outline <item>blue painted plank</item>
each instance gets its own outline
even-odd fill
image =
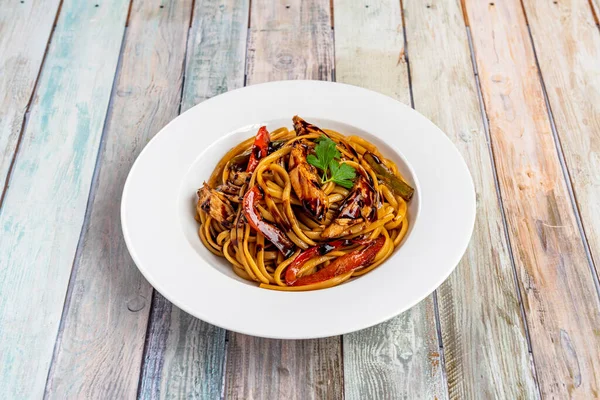
[[[39,398],[43,395],[73,261],[84,218],[90,185],[120,50],[128,8],[128,0],[99,1],[95,3],[66,0],[63,5],[32,106],[30,118],[14,165],[9,187],[0,214],[0,387],[5,398]]]
[[[121,61],[98,162],[99,167],[91,194],[88,213],[75,263],[75,272],[72,279],[54,359],[46,387],[47,398],[88,398],[127,399],[136,397],[152,295],[152,289],[139,272],[129,255],[122,236],[120,222],[120,203],[123,186],[131,165],[144,146],[157,131],[177,115],[180,104],[186,42],[192,9],[192,0],[146,0],[133,2],[122,53]]]
[[[25,2],[14,1],[2,3],[0,15],[0,166],[0,198],[5,186],[6,180],[18,141],[29,102],[33,93],[36,81],[51,34],[53,25],[59,5],[59,0],[33,0]]]

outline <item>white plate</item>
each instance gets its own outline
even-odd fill
[[[251,86],[221,95],[197,105],[168,124],[148,144],[133,165],[124,188],[121,215],[124,238],[135,263],[148,281],[163,295],[181,309],[209,323],[234,331],[262,337],[295,339],[323,337],[342,334],[371,326],[396,316],[422,300],[444,281],[456,266],[468,245],[475,219],[475,195],[471,176],[461,155],[442,131],[416,111],[386,96],[354,86],[316,81],[283,81]],[[395,161],[405,176],[416,188],[416,194],[410,204],[409,213],[411,228],[404,242],[384,264],[366,275],[329,289],[305,292],[282,292],[262,289],[237,277],[225,260],[212,255],[200,242],[194,217],[196,191],[209,176],[217,162],[228,150],[243,139],[254,135],[260,125],[267,125],[269,130],[282,126],[292,127],[291,118],[296,114],[321,127],[338,130],[346,135],[358,134],[374,142],[385,156]]]

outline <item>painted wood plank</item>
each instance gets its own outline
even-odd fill
[[[343,399],[342,387],[343,383],[340,337],[309,340],[276,340],[259,338],[230,332],[227,359],[225,398],[230,399],[283,399],[287,400],[324,399]]]
[[[374,327],[343,336],[345,388],[345,399],[387,398],[447,398],[447,393],[436,329],[433,295],[396,318]],[[365,87],[388,95],[410,105],[411,103],[400,2],[392,0],[378,2],[345,0],[334,0],[335,24],[335,61],[337,81]]]
[[[600,34],[588,2],[584,0],[569,0],[548,4],[535,0],[527,0],[524,4],[539,64],[543,77],[555,124],[574,188],[575,196],[596,269],[600,274],[600,210],[597,206],[600,202],[600,176],[597,171],[600,164]]]
[[[179,309],[155,292],[139,397],[146,399],[171,398],[214,399],[221,396],[223,381],[226,331],[192,317]],[[196,0],[193,15],[194,19],[189,34],[186,61],[185,81],[182,102],[182,112],[199,102],[221,93],[243,86],[249,5],[249,0]]]
[[[510,256],[495,185],[495,179],[479,102],[467,34],[459,0],[422,2],[414,0],[404,0],[405,18],[413,95],[415,107],[445,131],[458,148],[469,166],[476,190],[477,204],[477,215],[472,241],[458,268],[438,290],[438,301],[450,398],[524,398],[531,399],[539,397],[531,362]]]
[[[228,345],[225,390],[225,398],[233,399],[338,399],[343,397],[343,373],[340,337],[311,340],[277,340],[257,338],[230,332]],[[281,79],[315,79],[332,80],[333,46],[330,21],[330,5],[328,0],[321,0],[274,2],[267,0],[252,0],[247,67],[248,73],[247,80],[248,84]]]
[[[435,329],[435,314],[432,296],[431,296],[409,310],[394,318],[379,325],[343,336],[344,386],[345,399],[448,399],[448,394],[446,382],[443,372],[444,359],[441,354]]]
[[[142,148],[158,130],[177,115],[180,103],[186,41],[192,9],[192,0],[146,0],[133,2],[121,58],[121,62],[99,159],[99,169],[89,205],[89,215],[83,231],[70,289],[71,295],[67,300],[62,327],[46,389],[46,398],[135,398],[137,391],[152,295],[152,289],[139,272],[130,257],[122,237],[120,222],[120,204],[122,189],[130,168]]]
[[[128,0],[99,1],[98,8],[89,2],[64,1],[31,109],[30,118],[13,168],[10,187],[6,194],[0,216],[0,255],[0,327],[0,386],[6,398],[42,398],[75,253],[85,214],[90,185],[118,60],[128,9]]]
[[[248,48],[247,71],[247,84],[252,84],[275,80],[300,79],[333,80],[333,48],[330,9],[329,1],[323,0],[298,0],[282,1],[254,0],[252,5]]]
[[[523,10],[519,1],[487,2],[465,0],[484,100],[489,119],[490,131],[499,181],[517,273],[530,335],[535,366],[542,397],[553,398],[593,398],[600,396],[600,358],[596,357],[600,344],[600,318],[598,297],[557,154]]]
[[[411,105],[410,88],[404,43],[403,23],[399,0],[384,0],[379,2],[343,0],[334,0],[334,10],[336,25],[334,30],[335,36],[335,57],[336,81],[364,87],[384,94],[394,98],[406,104]]]
[[[6,184],[6,180],[21,131],[27,107],[30,101],[59,6],[60,0],[34,0],[25,2],[13,1],[2,4],[2,10],[0,14],[0,150],[0,198]]]

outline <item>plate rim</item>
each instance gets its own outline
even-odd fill
[[[255,336],[279,339],[304,339],[334,336],[373,326],[390,319],[411,308],[428,296],[447,279],[457,266],[466,251],[474,229],[476,211],[475,190],[472,177],[465,161],[459,151],[446,134],[431,121],[410,107],[392,98],[376,92],[356,86],[333,82],[302,80],[277,81],[248,86],[230,91],[199,103],[173,119],[154,135],[141,151],[132,165],[124,185],[121,200],[120,214],[124,240],[131,256],[138,269],[149,283],[161,294],[179,308],[195,317],[224,329]],[[382,98],[392,102],[406,111],[427,121],[439,137],[445,139],[458,157],[458,162],[470,185],[470,197],[465,193],[466,198],[472,205],[466,216],[467,218],[464,228],[468,233],[455,253],[459,254],[458,258],[436,279],[429,284],[430,289],[423,291],[420,296],[413,296],[413,300],[397,307],[394,313],[369,319],[368,323],[354,324],[359,326],[349,330],[345,328],[339,329],[327,329],[317,330],[310,334],[272,334],[255,329],[246,329],[242,326],[233,326],[213,318],[209,314],[201,312],[172,294],[164,290],[164,285],[157,281],[154,276],[143,264],[132,241],[130,228],[127,224],[128,218],[128,201],[130,194],[131,179],[135,179],[137,169],[149,150],[183,117],[192,114],[201,108],[206,108],[218,101],[222,101],[227,97],[242,95],[248,96],[255,91],[267,90],[282,86],[307,87],[313,88],[320,87],[326,91],[334,87],[349,91]],[[414,168],[408,157],[401,149],[395,149],[406,162],[410,169]],[[316,292],[300,292],[296,293],[278,292],[291,297]],[[370,133],[382,140],[387,140],[374,132]],[[336,288],[330,288],[318,292],[333,291]],[[415,180],[420,182],[420,178],[415,172]],[[367,274],[359,279],[364,279],[371,274]],[[211,139],[209,146],[216,141]]]

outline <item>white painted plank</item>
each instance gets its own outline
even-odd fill
[[[537,0],[527,0],[524,4],[539,63],[556,127],[571,178],[580,215],[597,271],[600,275],[600,196],[600,175],[598,171],[600,164],[600,33],[587,0],[565,0],[547,5]]]
[[[596,398],[600,392],[600,359],[597,355],[600,347],[600,305],[588,259],[579,230],[553,136],[525,17],[520,1],[485,2],[465,0],[465,7],[470,25],[483,96],[489,121],[490,131],[500,189],[507,220],[508,230],[529,330],[535,366],[542,398]]]
[[[0,10],[0,150],[0,198],[5,185],[8,172],[19,138],[28,104],[31,98],[56,15],[60,0],[32,0],[26,2],[13,1],[2,3]]]
[[[386,398],[447,398],[447,393],[437,336],[433,297],[429,297],[403,314],[377,326],[344,336],[344,386],[346,399]],[[391,0],[377,2],[345,0],[334,0],[335,31],[336,81],[368,88],[390,96],[410,105],[410,94],[408,72],[405,54],[402,16],[399,2]]]
[[[225,331],[195,318],[175,307],[159,294],[155,293],[140,391],[140,397],[146,399],[170,398],[209,399],[219,398],[222,389],[225,357]],[[220,93],[243,86],[249,4],[249,0],[195,0],[194,19],[188,38],[187,61],[182,106],[183,111],[202,101]]]
[[[30,118],[11,177],[11,185],[5,196],[0,216],[0,255],[0,327],[0,383],[4,396],[11,398],[40,398],[43,394],[76,248],[83,223],[93,171],[120,50],[128,7],[127,0],[104,1],[98,7],[86,2],[66,1],[63,5],[32,106]]]
[[[533,374],[515,281],[494,180],[491,158],[483,123],[465,24],[459,0],[422,2],[415,0],[404,0],[405,16],[413,95],[415,107],[445,131],[458,148],[468,164],[475,185],[477,201],[477,218],[470,246],[457,269],[438,290],[438,301],[450,398],[535,398],[539,396]]]
[[[134,398],[137,392],[152,294],[152,289],[139,272],[130,257],[122,237],[120,222],[120,204],[122,189],[130,167],[143,147],[159,129],[176,116],[179,109],[187,35],[192,8],[192,0],[147,0],[133,2],[112,102],[98,163],[99,169],[89,205],[89,211],[75,262],[75,271],[62,323],[62,327],[46,389],[46,397],[50,399],[81,398]]]

